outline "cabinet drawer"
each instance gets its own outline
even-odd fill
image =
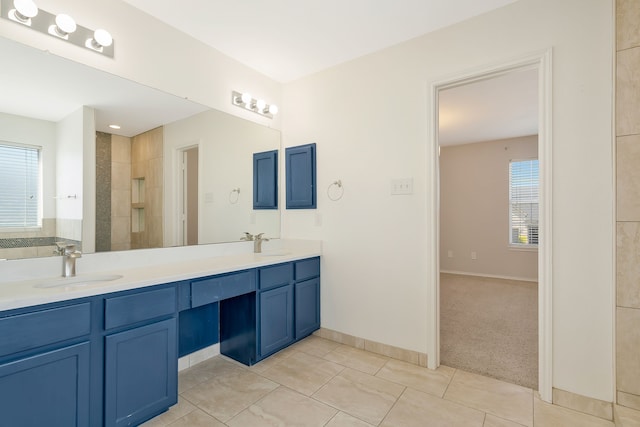
[[[295,262],[295,280],[297,281],[319,276],[320,274],[320,259],[316,257],[311,259],[299,261]]]
[[[293,276],[293,266],[290,262],[285,264],[279,264],[274,266],[264,267],[259,269],[259,288],[263,290],[291,283]]]
[[[139,322],[175,313],[177,309],[176,287],[165,288],[135,293],[117,297],[109,298],[105,300],[105,329],[109,329]]]
[[[89,334],[91,327],[91,303],[84,303],[22,314],[0,319],[0,356],[3,356],[38,347],[59,342]]]
[[[210,278],[191,282],[191,306],[193,308],[251,292],[256,291],[255,280],[255,275],[252,269],[242,272],[219,276],[215,276]]]

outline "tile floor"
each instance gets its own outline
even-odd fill
[[[222,356],[217,356],[179,373],[179,403],[165,413],[145,423],[143,427],[185,427],[214,426],[249,427],[272,426],[325,426],[329,427],[366,426],[465,426],[490,427],[547,426],[569,427],[614,426],[611,422],[545,403],[530,389],[444,366],[435,371],[346,346],[313,335],[250,368]]]

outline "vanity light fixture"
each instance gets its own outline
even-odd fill
[[[8,13],[8,18],[13,21],[29,26],[31,26],[31,19],[38,15],[38,8],[35,3],[31,0],[14,0],[13,3],[14,8],[10,9]]]
[[[29,27],[39,32],[46,34],[109,57],[114,57],[113,38],[109,32],[103,29],[94,30],[78,25],[69,14],[53,14],[38,8],[33,0],[0,0],[0,17],[21,25]]]
[[[261,99],[255,99],[248,93],[241,93],[236,91],[232,91],[232,104],[239,107],[256,113],[269,118],[273,118],[274,115],[278,113],[278,107],[273,104],[267,104],[265,100]]]
[[[63,39],[68,40],[70,34],[75,32],[77,28],[77,25],[74,19],[70,16],[66,14],[58,14],[55,18],[55,24],[49,26],[48,33],[54,36],[59,37]]]
[[[111,35],[107,30],[101,29],[97,29],[94,33],[92,38],[86,40],[85,46],[89,48],[97,51],[102,52],[104,48],[112,45],[113,39]]]

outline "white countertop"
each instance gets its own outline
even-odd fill
[[[74,299],[139,288],[258,267],[313,257],[321,255],[321,245],[294,245],[277,249],[267,250],[263,254],[245,253],[207,257],[189,260],[181,260],[137,267],[103,269],[98,273],[94,272],[78,273],[76,278],[84,277],[89,278],[111,274],[122,275],[122,278],[110,281],[84,283],[76,281],[71,284],[47,288],[35,287],[47,279],[41,277],[25,280],[12,281],[0,283],[0,311]]]

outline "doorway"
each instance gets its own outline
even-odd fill
[[[199,200],[198,196],[199,152],[198,146],[193,146],[179,150],[178,156],[179,166],[178,205],[180,208],[177,227],[178,233],[178,243],[182,245],[198,245],[198,212]]]
[[[537,155],[539,162],[539,223],[537,231],[539,236],[537,273],[538,279],[537,312],[538,346],[538,389],[543,400],[551,402],[551,240],[551,135],[550,128],[551,106],[551,63],[551,51],[477,72],[469,73],[444,81],[437,82],[432,85],[432,100],[433,114],[431,118],[433,159],[429,207],[432,214],[428,228],[437,238],[433,239],[430,247],[431,261],[429,304],[433,311],[429,318],[429,329],[433,334],[428,343],[429,367],[434,368],[440,365],[441,339],[440,298],[441,294],[440,269],[442,257],[449,257],[449,251],[441,248],[441,228],[440,146],[439,124],[447,117],[439,117],[439,97],[446,90],[489,80],[512,73],[533,70],[537,71],[538,111],[537,137],[538,141]],[[471,260],[477,260],[482,254],[472,251],[465,255]],[[508,237],[509,229],[505,228],[505,242]],[[501,94],[494,93],[493,99]]]

